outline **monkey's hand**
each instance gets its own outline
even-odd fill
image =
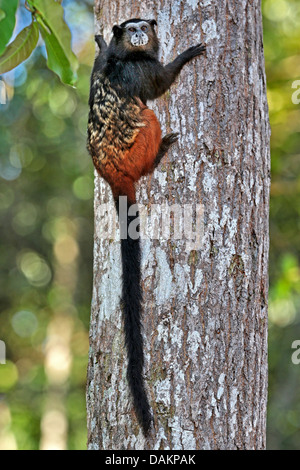
[[[99,35],[95,35],[95,40],[100,50],[100,52],[105,52],[108,46],[107,45],[102,35],[98,34]]]
[[[198,44],[193,46],[192,46],[186,50],[183,54],[185,54],[188,59],[189,60],[197,56],[203,55],[206,50],[206,46],[201,43]]]

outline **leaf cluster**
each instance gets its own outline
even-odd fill
[[[54,0],[27,0],[26,7],[32,13],[32,19],[31,24],[27,26],[19,33],[15,39],[10,42],[14,30],[18,5],[18,0],[0,0],[0,74],[6,73],[16,67],[29,57],[37,46],[40,33],[45,44],[47,52],[47,66],[58,75],[63,83],[73,86],[75,85],[77,78],[78,61],[71,47],[71,33],[69,28],[64,19],[64,10],[61,4]]]

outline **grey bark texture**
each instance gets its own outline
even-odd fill
[[[268,226],[270,173],[269,152],[269,127],[262,39],[262,20],[259,0],[163,0],[122,2],[118,0],[95,0],[96,32],[103,31],[106,41],[110,40],[112,25],[133,17],[156,18],[161,46],[161,60],[165,64],[190,46],[203,41],[207,46],[206,57],[197,58],[185,66],[170,91],[154,103],[149,103],[161,122],[163,132],[178,131],[181,137],[152,176],[143,178],[137,188],[137,202],[149,207],[153,204],[194,204],[202,204],[204,229],[201,248],[187,250],[186,239],[168,239],[142,240],[143,258],[142,262],[144,299],[145,381],[155,420],[153,432],[148,439],[144,438],[135,418],[126,380],[126,357],[120,308],[121,274],[119,241],[102,239],[99,235],[101,220],[100,208],[103,203],[112,202],[111,190],[99,177],[95,177],[95,220],[94,279],[90,333],[90,350],[87,391],[88,429],[88,448],[93,449],[265,449],[267,390],[267,321],[269,233]]]

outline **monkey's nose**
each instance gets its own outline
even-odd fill
[[[146,36],[142,31],[140,32],[136,32],[133,37],[133,44],[138,46],[147,44],[148,40],[147,34]]]

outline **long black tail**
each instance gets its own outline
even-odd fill
[[[137,211],[135,216],[129,216],[127,211],[120,208],[118,200],[116,205],[120,221],[121,233],[121,251],[123,279],[122,290],[122,307],[124,323],[125,338],[128,360],[127,378],[132,396],[135,410],[139,423],[142,428],[145,435],[147,434],[151,426],[152,418],[143,378],[143,370],[144,362],[142,328],[141,322],[142,304],[141,273],[141,251],[139,233],[134,229],[132,234],[129,225],[134,221],[134,226],[140,229],[137,224],[139,215]],[[128,210],[133,203],[128,202]],[[127,239],[122,237],[127,235]]]

